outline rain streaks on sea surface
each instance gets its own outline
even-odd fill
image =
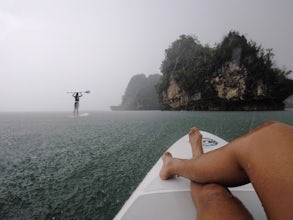
[[[191,127],[195,126],[201,129],[215,134],[229,141],[247,132],[258,125],[268,120],[278,120],[293,125],[293,111],[257,112],[185,112],[136,111],[132,112],[90,112],[84,117],[67,117],[71,114],[65,112],[55,113],[0,113],[0,219],[112,219],[152,166],[173,143],[188,132]]]

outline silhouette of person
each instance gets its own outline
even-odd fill
[[[79,114],[79,98],[83,96],[81,92],[75,92],[75,94],[74,92],[72,96],[75,98],[74,109],[74,113],[73,111],[74,116],[78,116]]]

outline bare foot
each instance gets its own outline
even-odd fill
[[[202,153],[203,155],[202,142],[202,135],[199,130],[200,129],[195,128],[191,128],[190,132],[189,133],[189,141],[191,145],[192,151],[192,157],[195,158],[199,157]]]
[[[169,152],[165,152],[163,156],[162,155],[163,165],[162,167],[159,175],[162,180],[166,180],[172,177],[172,176],[169,171],[171,159],[172,159],[172,154]]]

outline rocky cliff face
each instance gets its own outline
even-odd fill
[[[293,93],[293,80],[286,78],[291,71],[287,71],[274,66],[272,49],[266,49],[236,31],[230,31],[221,42],[212,47],[207,45],[203,45],[194,37],[187,35],[182,35],[165,50],[165,58],[161,65],[162,77],[158,87],[161,102],[165,105],[165,109],[176,110],[278,110],[284,108],[283,100]]]
[[[247,69],[239,67],[236,63],[231,62],[227,62],[219,71],[218,69],[218,73],[216,77],[212,78],[211,83],[216,91],[219,99],[231,100],[235,99],[244,100],[244,99],[246,88]]]
[[[285,108],[289,109],[293,109],[293,95],[292,95],[289,97],[285,100],[284,99]]]
[[[155,88],[156,85],[159,81],[161,76],[158,74],[151,75],[147,77],[143,74],[138,74],[134,76],[130,79],[130,80],[125,91],[125,93],[122,98],[122,103],[118,106],[111,106],[112,111],[113,110],[157,110],[162,108],[159,102],[157,92]]]
[[[206,94],[204,96],[202,92],[198,92],[194,94],[188,95],[188,92],[181,89],[176,81],[171,77],[167,91],[163,91],[162,98],[163,104],[167,106],[167,109],[181,110],[264,110],[268,109],[272,110],[279,109],[283,109],[284,105],[282,103],[278,103],[266,98],[266,86],[261,79],[257,81],[252,92],[253,98],[247,96],[248,81],[247,75],[248,75],[246,67],[240,67],[236,62],[232,61],[226,63],[219,69],[216,72],[207,82],[214,90],[215,94],[212,97]]]
[[[182,108],[188,104],[188,97],[187,93],[183,90],[181,90],[175,80],[172,78],[170,81],[169,87],[168,87],[167,91],[162,94],[163,103],[169,106],[173,109],[178,109]]]

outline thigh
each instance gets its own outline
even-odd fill
[[[194,173],[196,176],[195,181],[201,183],[215,183],[220,184],[224,186],[231,187],[242,185],[250,182],[249,178],[245,172],[241,167],[237,158],[232,148],[228,145],[201,155],[194,160],[193,168],[194,166]]]
[[[242,203],[237,198],[232,195],[228,189],[220,185],[216,184],[207,184],[203,185],[195,182],[191,182],[191,194],[194,204],[196,208],[197,218],[198,220],[211,219],[235,219],[240,220],[253,219],[251,215]]]
[[[291,209],[291,204],[293,204],[293,141],[293,127],[280,123],[272,123],[259,128],[245,136],[230,143],[230,147],[234,151],[242,169],[246,172],[250,180],[255,188],[267,214],[269,219],[293,219],[293,213]]]

